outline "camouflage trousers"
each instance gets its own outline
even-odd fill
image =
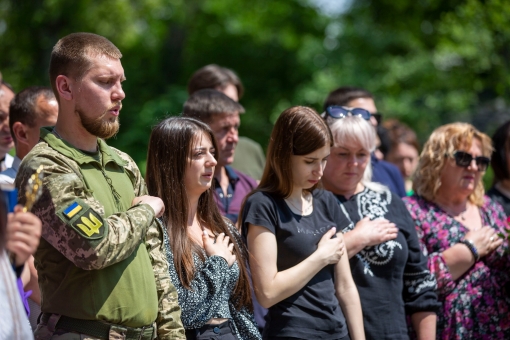
[[[55,314],[51,316],[46,324],[39,323],[34,333],[35,340],[103,340],[103,339],[94,337],[86,334],[82,334],[68,331],[56,328],[55,327],[60,316]],[[124,340],[126,339],[125,335],[112,329],[111,328],[108,340]]]

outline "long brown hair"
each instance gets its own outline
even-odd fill
[[[291,155],[307,155],[327,145],[333,146],[333,139],[330,130],[323,120],[316,111],[308,107],[300,106],[296,106],[283,111],[277,120],[272,132],[268,148],[266,165],[259,185],[256,191],[262,191],[272,193],[283,198],[287,198],[292,192],[293,183],[291,163]],[[317,188],[317,184],[306,191],[312,191]]]
[[[189,208],[187,191],[184,182],[187,167],[191,160],[191,155],[199,136],[207,136],[211,141],[214,148],[218,150],[216,141],[212,132],[206,124],[192,118],[182,117],[171,117],[160,122],[152,131],[149,142],[146,175],[146,180],[149,194],[161,198],[165,205],[165,212],[163,220],[167,228],[174,259],[174,264],[179,278],[185,288],[190,289],[190,284],[195,274],[196,269],[193,262],[193,252],[205,260],[202,248],[190,239],[187,229],[187,220]],[[224,219],[221,215],[213,197],[213,191],[210,187],[199,197],[197,213],[199,223],[203,226],[207,226],[214,234],[225,233],[234,243],[234,251],[240,271],[239,279],[234,290],[236,308],[240,309],[242,305],[252,310],[252,303],[250,286],[246,264],[246,251],[240,238],[232,234]]]

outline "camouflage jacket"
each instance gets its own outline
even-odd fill
[[[41,246],[53,247],[57,252],[54,259],[50,256],[42,261],[36,257],[36,265],[43,272],[48,268],[44,261],[69,261],[81,271],[106,271],[125,260],[131,261],[140,245],[141,240],[145,240],[145,247],[151,263],[156,285],[158,301],[157,323],[158,339],[185,339],[184,332],[180,318],[180,309],[177,302],[177,293],[169,278],[168,264],[164,255],[162,226],[154,217],[154,212],[149,205],[140,204],[121,210],[118,204],[112,209],[102,204],[96,197],[106,191],[114,198],[117,188],[121,194],[130,190],[135,197],[147,194],[145,183],[135,163],[128,155],[108,146],[103,140],[98,141],[100,152],[103,156],[102,165],[112,160],[121,166],[132,184],[116,188],[101,169],[110,186],[100,190],[91,190],[92,183],[87,183],[85,171],[95,171],[90,169],[86,170],[81,158],[87,155],[54,136],[49,130],[41,129],[41,141],[24,159],[17,174],[16,186],[19,190],[19,201],[22,205],[26,201],[24,189],[31,175],[42,165],[43,169],[43,188],[41,196],[31,209],[43,222]],[[50,297],[52,292],[43,292],[43,312],[45,295]],[[132,291],[133,296],[141,292]],[[66,259],[57,259],[61,255]],[[104,159],[105,155],[111,159]]]

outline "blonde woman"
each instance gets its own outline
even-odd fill
[[[432,134],[424,147],[416,173],[413,187],[415,195],[404,199],[414,221],[423,249],[428,255],[428,268],[437,277],[439,299],[442,304],[442,311],[438,313],[437,332],[437,339],[510,339],[510,322],[508,316],[510,309],[510,299],[504,288],[510,281],[510,264],[508,252],[508,244],[503,244],[497,233],[507,234],[504,229],[506,217],[500,205],[485,196],[482,178],[489,164],[492,150],[490,138],[467,123],[454,123],[439,127]]]
[[[438,306],[436,295],[433,291],[436,283],[434,278],[427,269],[426,259],[421,252],[413,222],[402,200],[385,186],[371,181],[370,153],[375,149],[376,141],[375,128],[369,123],[370,113],[365,109],[334,106],[326,109],[326,119],[332,132],[334,144],[322,179],[325,189],[332,191],[340,203],[341,211],[350,223],[343,228],[345,242],[350,261],[353,278],[359,290],[367,339],[409,339],[408,327],[406,323],[406,314],[410,316],[414,330],[418,333],[420,339],[434,339],[436,318],[435,312]]]

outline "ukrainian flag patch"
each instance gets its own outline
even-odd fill
[[[100,214],[95,211],[84,201],[78,198],[76,198],[71,204],[60,209],[56,213],[62,222],[71,227],[82,237],[91,240],[97,240],[102,239],[108,230],[108,226],[104,221]]]
[[[83,208],[79,203],[75,201],[70,206],[65,209],[64,208],[63,214],[69,219],[70,219],[83,209]]]

